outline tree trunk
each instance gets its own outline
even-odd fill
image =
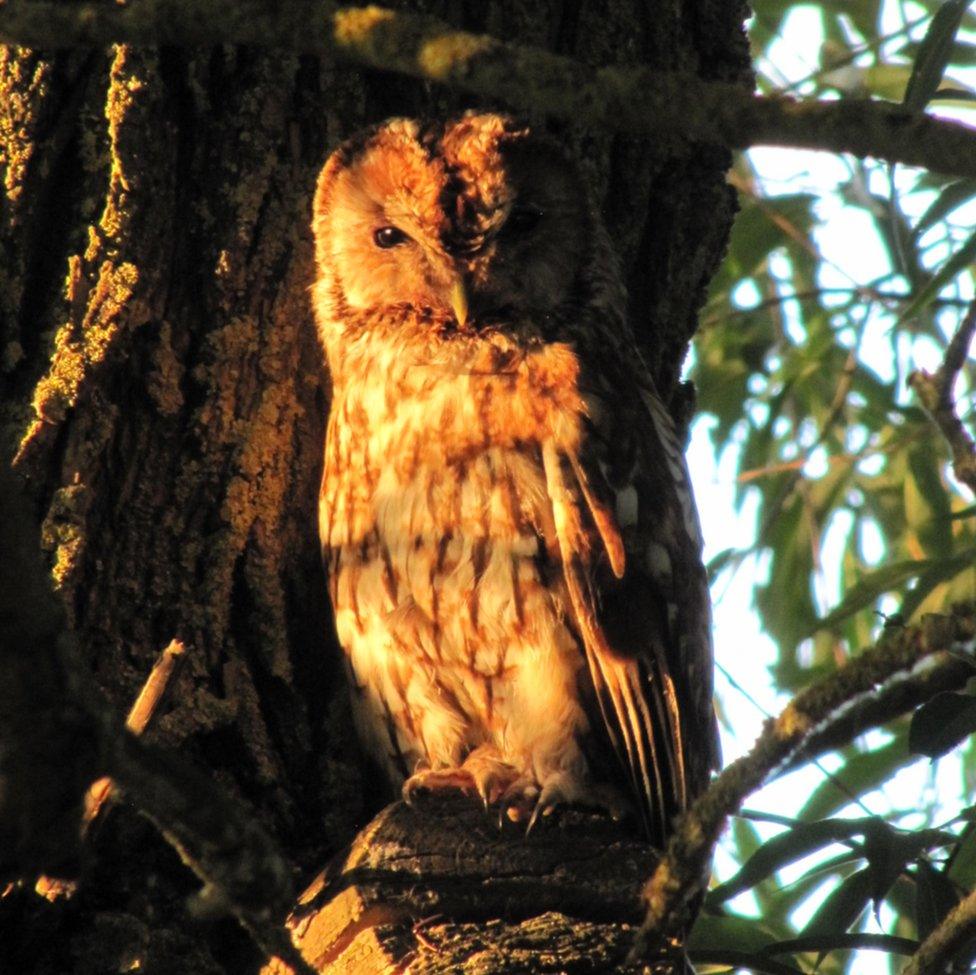
[[[396,114],[445,113],[471,104],[448,90],[293,53],[226,47],[210,50],[136,49],[42,52],[0,47],[0,456],[15,455],[42,524],[41,541],[88,666],[120,714],[132,703],[159,653],[176,638],[186,646],[186,663],[146,738],[188,758],[251,809],[307,879],[388,800],[370,778],[352,736],[316,539],[316,499],[329,391],[306,297],[311,278],[310,201],[316,175],[331,147],[363,124]],[[11,972],[140,971],[190,973],[258,971],[263,959],[246,934],[231,921],[188,920],[185,899],[197,883],[151,826],[122,804],[103,813],[88,838],[76,895],[40,897],[29,882],[10,888],[0,903],[0,937]],[[582,156],[627,270],[633,317],[666,397],[672,394],[705,288],[725,245],[735,205],[724,181],[726,150],[567,131],[562,135]],[[494,1],[482,4],[423,4],[425,10],[461,26],[554,49],[594,65],[637,62],[748,83],[742,7],[727,0],[676,0],[669,4]],[[457,910],[452,927],[429,942],[470,934],[471,923],[489,939],[493,917],[517,919],[492,950],[535,961],[510,970],[596,971],[568,960],[589,957],[608,922],[634,920],[621,906],[636,890],[634,875],[590,898],[547,880],[545,850],[525,870],[527,899],[480,899],[491,873],[506,874],[523,845],[507,833],[502,852],[481,862],[487,873],[460,871],[434,913]],[[431,815],[422,829],[402,811],[384,814],[420,842],[417,864],[431,864],[449,848],[452,823]],[[495,837],[458,810],[471,843],[497,846]],[[561,834],[569,848],[592,829],[568,818]],[[417,901],[394,916],[411,930],[422,909]],[[456,970],[431,950],[428,971]]]

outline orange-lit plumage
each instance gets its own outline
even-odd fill
[[[520,812],[573,801],[620,809],[622,796],[637,809],[651,840],[662,844],[673,818],[703,786],[715,761],[708,599],[693,502],[681,453],[624,317],[624,294],[605,233],[570,162],[553,143],[497,114],[469,114],[443,123],[392,120],[352,140],[333,154],[320,177],[314,211],[317,269],[313,304],[334,387],[320,500],[320,531],[339,637],[352,667],[356,716],[364,742],[395,780],[414,788],[460,787]]]

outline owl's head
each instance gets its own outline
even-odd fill
[[[320,320],[343,320],[365,311],[410,310],[472,330],[488,324],[530,321],[540,326],[559,307],[578,298],[580,275],[593,240],[593,219],[584,188],[573,164],[554,141],[500,114],[471,113],[446,121],[425,123],[409,119],[392,119],[349,140],[331,156],[320,177],[315,198],[313,224],[318,272],[315,296]]]

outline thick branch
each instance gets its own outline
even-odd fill
[[[881,158],[948,174],[976,177],[976,131],[966,126],[907,111],[896,104],[862,100],[819,102],[755,96],[736,86],[633,67],[587,68],[565,57],[456,30],[435,19],[374,7],[336,9],[327,3],[201,2],[197,0],[143,0],[131,4],[55,3],[48,0],[8,0],[0,6],[0,41],[44,48],[114,43],[200,45],[234,42],[327,53],[370,66],[447,84],[524,109],[570,118],[590,127],[723,143],[736,149],[758,144],[793,146]]]
[[[687,923],[688,907],[699,891],[702,876],[728,815],[737,810],[745,798],[792,758],[842,708],[876,688],[900,672],[909,670],[924,659],[943,650],[962,649],[972,654],[976,635],[976,607],[968,605],[955,608],[950,616],[926,616],[920,624],[890,634],[838,672],[798,694],[777,718],[769,721],[750,753],[727,767],[681,820],[665,854],[645,888],[647,914],[635,951],[637,955]]]
[[[906,676],[894,679],[876,693],[857,701],[846,707],[809,737],[798,751],[793,754],[781,771],[788,772],[832,750],[846,746],[866,731],[887,723],[915,709],[941,693],[961,690],[976,673],[974,663],[948,653],[934,656],[925,668]]]
[[[576,810],[565,810],[539,824],[531,834],[464,797],[441,794],[423,799],[415,809],[398,802],[385,810],[305,890],[288,922],[296,946],[314,970],[379,975],[408,970],[417,975],[445,975],[450,972],[553,973],[571,971],[585,975],[636,975],[646,968],[625,961],[641,911],[639,888],[657,860],[657,852],[644,842],[621,832],[608,818]],[[686,972],[681,951],[672,958],[657,958],[655,972]],[[291,975],[291,965],[276,960],[264,968],[263,975]]]
[[[934,375],[918,370],[908,378],[923,406],[948,442],[952,451],[954,474],[976,495],[976,444],[956,413],[952,396],[952,389],[958,375],[966,361],[976,330],[976,302],[973,302],[949,344],[942,365]]]
[[[949,963],[954,960],[961,964],[952,970],[968,970],[968,965],[976,954],[973,944],[976,939],[976,891],[971,891],[942,921],[923,942],[903,970],[901,975],[941,975],[948,970]],[[968,947],[965,956],[960,954]]]

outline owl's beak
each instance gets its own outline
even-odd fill
[[[463,327],[466,323],[468,316],[468,299],[463,280],[458,276],[451,285],[448,296],[450,305],[454,313],[459,326]]]

